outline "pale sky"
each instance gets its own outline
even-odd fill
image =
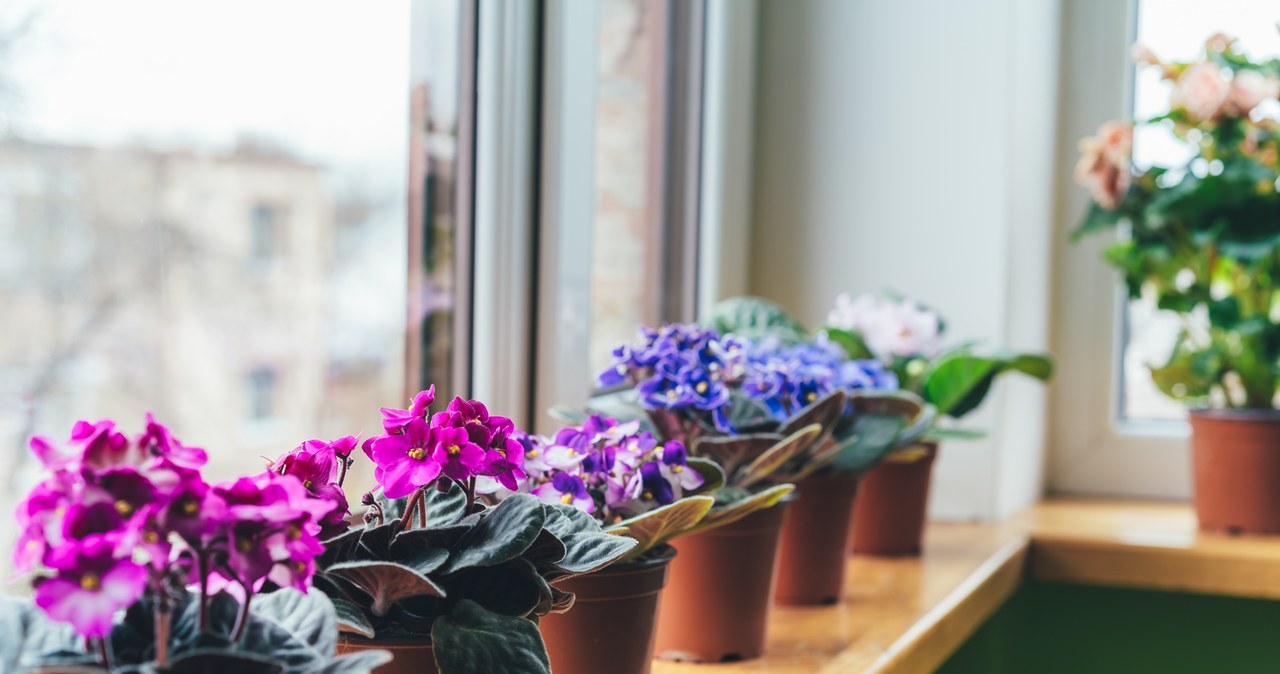
[[[10,72],[21,94],[17,129],[26,136],[49,141],[111,143],[140,139],[161,145],[227,146],[244,133],[274,138],[314,161],[373,171],[403,171],[408,103],[410,0],[219,0],[215,2],[152,0],[5,0],[0,21],[18,16],[26,8],[36,8],[39,28],[23,42]]]

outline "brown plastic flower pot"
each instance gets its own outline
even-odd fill
[[[921,443],[918,447],[924,454],[914,460],[904,461],[891,458],[879,464],[863,477],[856,498],[853,513],[852,549],[854,553],[881,556],[919,555],[921,551],[932,469],[938,448],[937,443]]]
[[[779,540],[786,507],[784,502],[723,526],[682,537],[674,543],[680,553],[670,566],[668,583],[659,612],[656,653],[662,659],[698,662],[728,662],[759,657],[764,651],[768,620],[772,602]]]
[[[1280,533],[1280,412],[1272,410],[1192,410],[1190,414],[1194,471],[1194,500],[1200,527],[1204,530],[1254,534]]]
[[[357,637],[343,637],[338,640],[337,653],[340,655],[371,650],[387,650],[394,656],[391,661],[374,669],[372,674],[438,674],[433,647],[430,642],[414,642],[370,640]]]
[[[837,603],[843,595],[854,502],[858,489],[859,476],[855,474],[836,474],[828,476],[809,476],[797,483],[796,497],[785,515],[781,536],[777,587],[774,594],[776,603],[791,605],[820,605]]]
[[[651,668],[660,595],[666,582],[668,566],[676,552],[670,548],[667,553],[655,559],[613,567],[588,575],[571,578],[557,585],[560,589],[576,594],[574,605],[567,613],[547,615],[541,619],[540,626],[554,673],[559,674],[597,674],[602,671],[602,663],[608,663],[607,670],[612,674],[648,674]]]

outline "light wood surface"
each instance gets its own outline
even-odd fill
[[[655,662],[654,674],[822,673],[926,674],[936,668],[986,620],[1025,578],[1280,599],[1280,537],[1236,537],[1198,532],[1193,512],[1187,505],[1093,500],[1050,500],[1017,517],[998,524],[929,524],[921,558],[851,557],[846,602],[832,607],[774,609],[766,657],[744,662],[713,665]]]

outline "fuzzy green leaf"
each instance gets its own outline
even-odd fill
[[[786,343],[793,343],[807,339],[807,330],[794,318],[779,305],[771,301],[757,297],[744,296],[724,300],[714,305],[704,320],[704,324],[722,334],[734,334],[753,339],[773,336]]]
[[[718,506],[709,511],[699,523],[687,533],[713,528],[734,522],[756,512],[775,505],[795,490],[795,485],[789,484],[773,486],[760,492],[752,494],[735,500],[722,506]]]
[[[530,620],[493,613],[477,603],[464,599],[454,606],[450,613],[440,616],[433,624],[431,633],[437,663],[442,674],[550,674],[551,670],[547,654],[537,625]]]
[[[338,563],[330,567],[325,573],[344,579],[360,588],[371,600],[371,611],[376,616],[381,616],[387,613],[394,602],[410,597],[425,596],[444,597],[444,591],[429,578],[410,567],[395,562],[363,560]]]
[[[746,488],[771,477],[786,464],[810,448],[823,432],[823,428],[815,423],[790,434],[750,462],[742,469],[734,474],[731,481],[734,485]]]
[[[457,545],[458,550],[443,567],[443,574],[474,566],[490,566],[502,563],[519,556],[533,544],[542,528],[546,518],[542,501],[529,494],[516,494],[504,500],[494,508],[484,513],[479,522],[462,536]]]
[[[637,545],[625,556],[618,560],[622,562],[634,559],[695,527],[714,504],[714,498],[707,496],[691,496],[625,520],[606,529],[606,533],[628,537],[637,541]]]

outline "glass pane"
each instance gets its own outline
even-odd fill
[[[1240,47],[1251,55],[1268,57],[1280,55],[1280,36],[1276,29],[1277,10],[1274,3],[1263,0],[1219,0],[1211,3],[1198,0],[1143,0],[1139,5],[1137,42],[1147,46],[1163,60],[1188,60],[1200,57],[1206,38],[1219,31],[1238,38]],[[1126,320],[1126,343],[1123,360],[1122,417],[1133,420],[1164,420],[1185,418],[1185,407],[1161,394],[1152,381],[1148,367],[1166,362],[1182,322],[1178,315],[1157,310],[1150,299],[1129,302]],[[1154,164],[1175,165],[1190,159],[1190,151],[1166,129],[1155,127],[1137,129],[1134,140],[1134,163],[1141,168]],[[1135,117],[1141,119],[1168,111],[1170,87],[1154,68],[1139,68],[1136,75],[1134,101]],[[1192,316],[1189,320],[1197,327],[1208,324],[1205,319]]]
[[[373,431],[378,407],[403,400],[406,285],[406,158],[410,52],[408,0],[353,4],[345,1],[176,3],[165,0],[11,0],[0,7],[0,302],[7,324],[0,338],[0,445],[9,463],[0,503],[35,473],[24,444],[32,432],[63,437],[77,418],[116,418],[130,433],[140,430],[144,412],[152,410],[185,441],[209,449],[212,479],[244,473],[304,439]]]
[[[632,338],[638,325],[656,322],[659,318],[661,253],[659,164],[662,160],[663,117],[666,35],[662,3],[639,0],[604,0],[599,3],[599,36],[596,120],[596,194],[592,288],[592,312],[590,362],[593,373],[607,365],[613,345]]]

